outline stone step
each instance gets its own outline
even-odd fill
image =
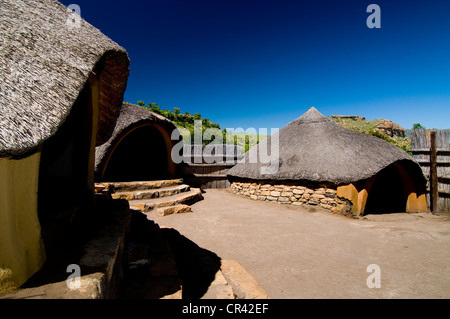
[[[259,285],[251,274],[238,262],[234,260],[221,260],[221,271],[224,277],[229,284],[232,288],[235,295],[236,299],[269,299],[268,295],[265,292]]]
[[[138,200],[129,200],[130,207],[138,209],[145,213],[150,212],[154,210],[159,208],[173,206],[183,204],[187,205],[191,205],[199,200],[203,199],[200,189],[196,188],[191,188],[189,191],[169,196],[158,198]]]
[[[214,279],[211,283],[207,291],[200,299],[235,299],[235,294],[231,285],[227,281],[224,276],[221,270],[218,270],[215,275]]]
[[[179,185],[145,190],[126,191],[116,192],[110,196],[114,199],[125,199],[129,201],[132,200],[148,199],[164,197],[173,195],[189,191],[191,186],[183,184]]]
[[[146,190],[174,186],[179,185],[183,183],[183,179],[173,179],[169,180],[145,181],[118,182],[110,182],[98,183],[106,186],[112,186],[115,192],[128,192],[140,190]]]
[[[179,205],[170,206],[158,208],[156,210],[156,214],[159,216],[166,216],[171,214],[175,214],[186,213],[191,212],[191,206],[183,204],[179,204]]]

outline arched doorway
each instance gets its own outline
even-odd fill
[[[103,175],[103,181],[114,182],[156,180],[169,178],[169,155],[170,145],[166,145],[166,140],[157,127],[150,125],[145,125],[132,129],[122,137],[113,149],[106,164]]]
[[[425,196],[426,192],[426,182],[421,172],[420,167],[411,161],[403,160],[394,163],[383,169],[376,175],[372,185],[368,191],[368,196],[364,211],[365,214],[387,213],[406,212],[412,212],[427,211]]]
[[[407,197],[404,190],[403,181],[397,169],[394,165],[390,165],[378,173],[369,192],[365,209],[365,214],[386,213],[405,212],[406,208]]]

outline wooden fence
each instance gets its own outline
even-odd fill
[[[430,209],[434,212],[441,211],[450,211],[450,130],[435,130],[433,131],[422,129],[411,130],[410,134],[412,149],[411,151],[415,160],[419,163],[425,176],[428,181],[427,188],[428,192],[427,197]]]
[[[203,146],[201,145],[184,145],[183,150],[183,178],[186,183],[194,187],[202,187],[203,189],[212,188],[228,188],[230,185],[227,175],[228,170],[234,166],[243,156],[243,152],[242,147],[234,145],[220,144]]]

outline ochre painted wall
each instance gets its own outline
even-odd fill
[[[337,196],[349,200],[352,204],[352,215],[359,216],[363,215],[366,207],[368,197],[371,196],[370,191],[377,176],[376,175],[369,179],[353,184],[344,185],[337,188]],[[404,208],[405,212],[410,213],[427,212],[426,194],[418,192],[419,186],[416,186],[413,179],[404,168],[399,165],[396,165],[397,170],[399,171],[406,200],[406,204]]]
[[[0,224],[1,228],[0,235],[0,293],[19,287],[32,275],[41,268],[45,260],[45,251],[41,236],[41,227],[38,219],[37,202],[38,181],[39,175],[40,151],[30,156],[19,160],[9,159],[0,159]]]

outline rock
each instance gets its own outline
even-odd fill
[[[227,281],[220,270],[218,270],[215,275],[214,279],[210,284],[207,291],[201,298],[202,299],[234,299],[234,295],[232,287]]]
[[[236,261],[228,260],[222,260],[221,264],[221,268],[223,275],[229,284],[232,286],[234,294],[236,295],[237,299],[267,299],[269,298],[253,277],[245,270],[245,268]]]
[[[287,197],[279,197],[278,200],[280,202],[290,202],[289,198]]]
[[[315,194],[319,194],[324,195],[325,193],[325,189],[324,188],[320,188],[316,190],[315,193]]]
[[[391,137],[396,136],[401,137],[405,137],[405,134],[406,130],[399,125],[389,120],[382,119],[380,123],[375,127],[375,130],[380,132],[381,133]]]
[[[183,204],[179,204],[179,205],[170,206],[166,207],[162,207],[157,209],[157,215],[162,216],[166,216],[171,214],[175,214],[186,213],[191,212],[191,207],[188,205]]]
[[[279,197],[281,193],[277,191],[273,191],[269,194],[274,197]]]
[[[326,204],[320,203],[319,206],[321,206],[321,207],[326,209],[330,209],[333,207],[331,206]]]
[[[358,120],[365,121],[365,117],[358,116],[354,115],[332,115],[331,117],[335,119],[339,119],[346,120],[348,119],[353,120]]]
[[[281,192],[280,196],[287,197],[289,197],[293,195],[293,192],[287,191],[283,191],[285,192]]]

